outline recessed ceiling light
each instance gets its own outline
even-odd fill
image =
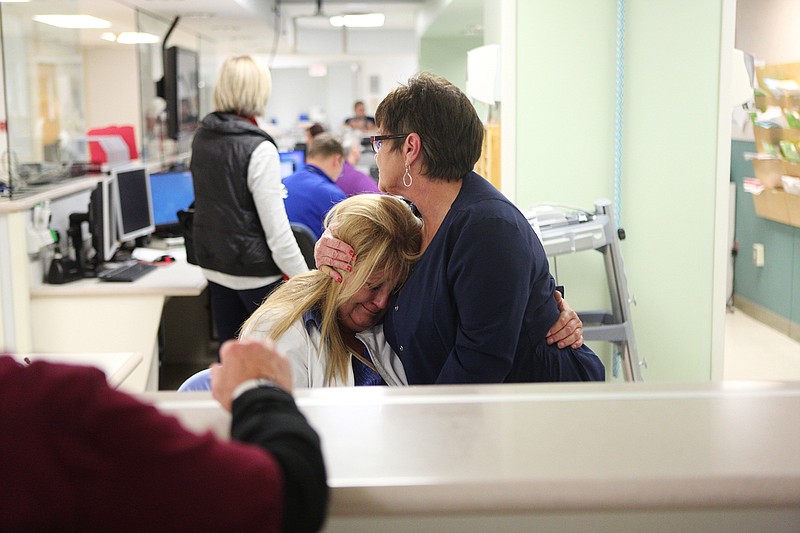
[[[111,42],[116,42],[122,44],[152,44],[160,42],[160,37],[152,34],[141,32],[122,32],[118,35],[116,35],[112,32],[105,32],[100,35],[101,39]]]
[[[364,14],[350,14],[330,17],[330,24],[336,27],[366,28],[373,27],[382,27],[385,21],[385,17],[383,13],[366,13]]]
[[[32,20],[61,28],[78,29],[85,29],[108,28],[112,25],[110,22],[90,15],[80,14],[76,15],[54,14],[47,14],[43,15],[35,15]]]
[[[121,44],[153,44],[161,41],[160,37],[153,34],[142,32],[122,32],[117,36],[116,41]]]

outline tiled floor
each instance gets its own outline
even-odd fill
[[[726,314],[724,380],[800,380],[800,343],[787,336],[782,334],[754,319],[738,309]]]

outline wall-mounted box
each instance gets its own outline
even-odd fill
[[[781,177],[784,173],[784,163],[789,163],[777,158],[766,158],[756,157],[751,160],[755,177],[766,187],[770,189],[781,186]]]
[[[789,224],[793,226],[800,227],[800,195],[787,193],[784,192],[787,209],[789,217]]]
[[[766,189],[758,195],[752,194],[756,215],[762,218],[789,225],[800,227],[800,195],[795,195],[787,193],[781,189]]]

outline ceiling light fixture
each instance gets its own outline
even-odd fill
[[[385,21],[385,17],[383,13],[366,13],[362,14],[349,14],[330,17],[330,24],[335,27],[364,28],[382,27]]]
[[[32,20],[53,26],[62,28],[75,29],[93,29],[108,28],[112,25],[109,21],[89,15],[81,14],[76,15],[54,14],[47,14],[43,15],[35,15]]]
[[[157,36],[152,34],[140,32],[122,32],[118,35],[116,35],[112,32],[105,32],[100,35],[101,39],[111,42],[116,42],[122,44],[154,44],[160,42],[161,39]]]
[[[122,44],[153,44],[158,43],[162,40],[156,35],[143,32],[122,32],[116,37],[116,42]]]

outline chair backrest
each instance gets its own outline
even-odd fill
[[[316,268],[314,257],[314,247],[316,243],[315,235],[309,227],[301,223],[291,222],[290,224],[296,240],[310,270]]]

